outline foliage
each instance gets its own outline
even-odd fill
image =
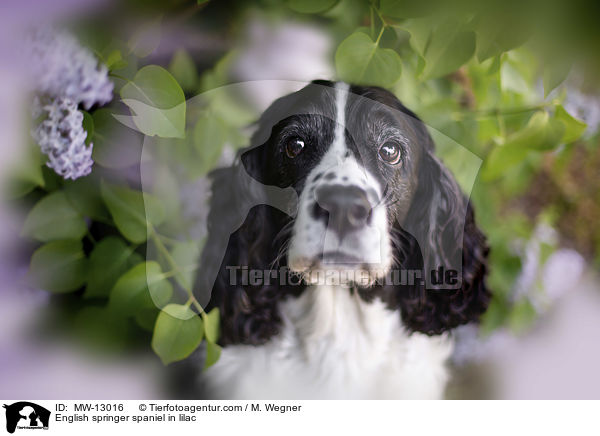
[[[205,339],[207,368],[219,358],[219,312],[205,313],[191,290],[203,239],[192,235],[184,210],[195,200],[180,198],[184,185],[193,183],[215,166],[226,144],[236,148],[248,142],[241,128],[253,121],[258,114],[232,97],[225,87],[234,50],[227,52],[211,67],[199,71],[192,57],[184,49],[175,50],[166,66],[146,64],[160,31],[160,20],[154,20],[127,41],[116,41],[98,28],[94,39],[85,31],[81,35],[108,68],[121,102],[84,113],[84,127],[94,144],[95,167],[91,175],[75,181],[64,181],[44,167],[34,144],[30,144],[32,157],[14,178],[19,182],[13,194],[32,206],[23,226],[23,236],[43,243],[32,255],[30,273],[34,285],[57,294],[72,293],[87,335],[119,337],[120,331],[93,320],[110,319],[112,327],[134,322],[138,332],[152,330],[152,348],[165,364],[187,358]],[[443,159],[471,193],[479,221],[488,235],[492,251],[489,284],[494,292],[493,303],[483,322],[486,332],[505,325],[520,331],[536,316],[527,298],[515,302],[510,290],[521,269],[520,251],[515,250],[515,240],[527,241],[541,216],[552,222],[554,204],[547,204],[529,216],[513,204],[526,197],[531,182],[549,165],[564,165],[587,126],[564,108],[566,93],[559,86],[566,76],[564,65],[549,65],[534,45],[524,23],[528,15],[521,9],[497,1],[487,7],[455,8],[451,11],[436,2],[344,0],[332,1],[290,0],[286,2],[262,1],[258,7],[277,16],[318,22],[328,30],[338,44],[332,59],[340,79],[390,88],[431,127]],[[463,170],[464,154],[455,152],[457,143],[484,162],[472,192]],[[138,167],[140,161],[158,166],[153,179],[146,183],[138,171],[132,182],[131,167]],[[198,2],[198,20],[209,19],[220,10],[210,2]],[[245,15],[242,11],[231,11],[231,23],[242,24]],[[592,137],[587,149],[597,149]],[[513,31],[506,32],[506,24],[511,23]],[[202,99],[190,99],[201,92]]]

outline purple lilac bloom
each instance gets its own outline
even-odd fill
[[[109,80],[107,67],[100,64],[90,51],[81,46],[74,37],[65,32],[55,31],[48,27],[42,27],[31,33],[25,43],[25,56],[34,90],[36,94],[32,106],[32,116],[34,120],[44,116],[43,120],[32,130],[32,135],[48,158],[47,166],[66,179],[75,179],[89,174],[93,165],[92,154],[92,143],[89,147],[84,143],[87,135],[82,126],[83,115],[77,108],[80,103],[87,110],[96,104],[101,105],[108,103],[112,99],[113,83]]]
[[[89,147],[84,143],[88,133],[82,128],[83,114],[77,108],[77,103],[65,98],[57,98],[42,107],[42,112],[48,116],[32,131],[32,135],[41,148],[42,152],[48,156],[47,166],[66,179],[76,179],[89,174],[93,165],[92,154],[92,143]]]
[[[81,103],[86,110],[96,104],[106,104],[112,99],[113,83],[109,80],[107,68],[99,62],[90,51],[81,46],[75,38],[67,33],[55,31],[46,27],[34,31],[26,41],[25,49],[31,76],[37,93],[43,95],[56,98],[67,98],[77,104]]]

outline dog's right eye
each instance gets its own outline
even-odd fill
[[[299,155],[303,149],[305,145],[304,141],[299,138],[292,138],[287,142],[286,147],[285,146],[287,156],[292,159]]]
[[[388,141],[381,146],[379,150],[379,155],[381,159],[388,164],[395,165],[400,162],[401,158],[401,154],[400,145],[393,141]]]

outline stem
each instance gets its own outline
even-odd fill
[[[161,240],[159,235],[154,228],[151,223],[148,223],[148,227],[151,239],[155,244],[160,253],[161,253],[169,264],[173,271],[166,274],[172,274],[174,275],[181,271],[173,258],[170,253]],[[186,286],[182,286],[189,296],[188,301],[192,300],[191,301],[203,318],[206,316],[204,310],[194,296],[192,290]]]
[[[375,42],[375,45],[378,46],[379,44],[379,42],[383,34],[386,27],[386,25],[384,24],[381,29],[377,38]]]
[[[97,242],[91,233],[89,229],[87,229],[86,234],[87,237],[95,246]]]
[[[200,265],[190,265],[190,266],[183,268],[172,269],[172,270],[165,272],[160,276],[163,278],[169,278],[183,272],[195,271],[198,267]]]
[[[500,114],[497,114],[496,117],[498,124],[500,133],[503,138],[507,137],[506,136],[506,130],[504,120]]]
[[[372,9],[377,13],[378,17],[381,21],[382,23],[384,28],[388,26],[389,24],[387,23],[378,9],[373,3],[372,5]]]
[[[377,38],[374,44],[376,44],[371,52],[367,61],[364,65],[358,77],[362,79],[365,73],[367,67],[375,53],[379,45],[379,42],[382,36],[385,29],[385,24],[381,29]]]
[[[176,263],[169,252],[166,247],[161,240],[158,234],[152,224],[148,223],[148,227],[151,239],[155,244],[160,253],[163,255],[173,270],[178,270],[178,267]]]
[[[118,74],[112,73],[114,72],[109,72],[109,76],[123,80],[129,83],[131,80],[125,77]]]

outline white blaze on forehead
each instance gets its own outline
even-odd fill
[[[333,143],[331,147],[334,155],[335,154],[341,158],[345,155],[346,148],[345,141],[345,112],[349,89],[349,85],[343,82],[338,82],[335,86],[336,112],[336,124]]]

